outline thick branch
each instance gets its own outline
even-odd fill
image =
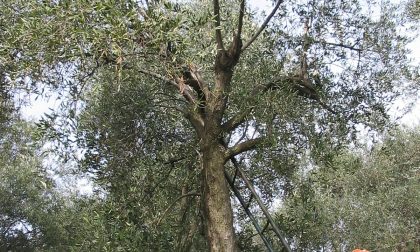
[[[199,137],[201,137],[204,131],[204,121],[200,114],[198,112],[194,111],[191,111],[184,114],[184,116],[191,122]]]
[[[242,0],[240,6],[239,18],[238,23],[237,34],[237,38],[240,39],[241,37],[242,29],[243,25],[243,21],[245,10],[245,0]]]
[[[242,47],[242,42],[241,37],[243,25],[243,21],[245,10],[245,0],[242,0],[240,6],[239,18],[238,22],[237,33],[235,34],[234,35],[232,43],[229,49],[229,56],[231,59],[231,67],[232,67],[238,63],[240,55],[242,51],[241,49]]]
[[[278,9],[283,0],[278,0],[275,6],[271,12],[267,17],[259,29],[249,41],[242,47],[241,51],[243,51],[247,49],[258,37],[260,34],[265,28]]]
[[[210,90],[209,89],[208,85],[202,78],[199,72],[196,68],[191,67],[191,75],[198,83],[201,89],[205,96],[206,100],[208,99],[211,94]]]
[[[222,38],[220,22],[220,5],[218,0],[213,0],[213,6],[215,22],[216,28],[215,26],[216,39],[217,45],[217,49],[225,51]]]
[[[211,93],[207,84],[202,78],[200,74],[197,69],[197,67],[191,65],[183,71],[183,75],[185,79],[187,84],[189,85],[195,90],[199,97],[199,99],[203,98],[205,102],[209,97]]]
[[[243,142],[237,144],[227,149],[226,152],[225,156],[226,160],[227,160],[241,153],[245,152],[249,150],[255,149],[257,145],[262,143],[263,142],[265,138],[263,137],[258,137],[260,138],[253,139]]]

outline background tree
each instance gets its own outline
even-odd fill
[[[407,5],[407,12],[408,12],[410,17],[414,20],[419,20],[420,16],[420,1],[416,0],[411,0],[413,1],[409,1]]]
[[[63,96],[63,109],[58,116],[49,116],[55,123],[44,121],[42,127],[55,130],[62,147],[72,154],[75,140],[85,152],[84,168],[93,173],[116,203],[115,208],[125,213],[120,223],[128,222],[137,231],[149,226],[166,220],[171,226],[185,215],[170,217],[165,210],[177,204],[177,214],[189,214],[192,220],[186,236],[177,240],[180,247],[185,241],[198,240],[195,229],[202,226],[211,251],[237,251],[230,196],[223,172],[233,158],[242,160],[241,164],[268,200],[272,189],[280,189],[289,194],[290,175],[299,164],[298,159],[309,149],[322,157],[324,148],[337,148],[356,134],[355,125],[361,123],[380,130],[387,125],[387,107],[416,77],[407,57],[406,45],[410,40],[399,33],[401,8],[386,2],[376,5],[361,1],[322,1],[278,2],[261,27],[256,25],[244,2],[220,1],[175,4],[168,2],[109,1],[73,2],[5,1],[1,2],[2,63],[10,67],[7,74],[10,83],[26,87],[34,92],[51,89]],[[171,245],[172,238],[165,240],[165,232],[151,238]],[[187,200],[187,204],[169,203],[169,199]]]
[[[2,120],[0,124],[0,216],[0,251],[63,251],[84,250],[106,250],[111,248],[109,243],[112,233],[108,233],[105,211],[108,204],[97,198],[84,198],[74,194],[66,194],[59,190],[59,186],[55,184],[51,171],[47,172],[43,145],[44,141],[40,138],[37,129],[29,123],[19,119],[18,113],[14,111],[12,103],[8,101],[9,109],[2,109]]]
[[[309,168],[303,168],[295,174],[294,194],[287,198],[283,207],[279,211],[279,218],[301,251],[310,251],[324,249],[333,251],[350,250],[356,248],[365,248],[369,250],[414,251],[419,248],[419,200],[418,196],[419,186],[419,158],[417,154],[420,146],[420,137],[418,128],[413,130],[398,131],[388,135],[382,144],[375,145],[372,151],[366,151],[358,154],[346,151],[335,156],[331,161],[309,171],[303,171]]]

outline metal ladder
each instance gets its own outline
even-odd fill
[[[274,252],[273,247],[265,234],[264,234],[268,227],[271,226],[271,228],[280,241],[283,246],[283,250],[288,252],[292,252],[292,251],[289,245],[276,224],[259,196],[256,192],[254,187],[250,181],[246,177],[244,172],[235,158],[234,156],[230,159],[235,171],[233,177],[231,177],[226,169],[224,170],[225,177],[232,190],[236,197],[239,201],[245,212],[250,219],[253,225],[267,248],[269,252]],[[263,229],[255,217],[249,209],[250,204],[254,199],[256,201],[259,207],[266,218],[267,221]],[[247,202],[245,200],[241,193],[239,188],[235,184],[235,180],[240,179],[244,182],[245,186],[244,190],[247,189],[251,195]]]

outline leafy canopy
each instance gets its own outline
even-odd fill
[[[162,250],[176,246],[181,250],[191,246],[199,250],[203,246],[202,224],[199,199],[195,194],[201,191],[199,138],[191,124],[194,120],[190,115],[203,110],[202,94],[187,83],[188,74],[198,73],[207,85],[211,96],[216,94],[214,61],[218,52],[215,29],[223,35],[223,44],[227,45],[237,28],[239,2],[233,1],[220,1],[221,23],[217,28],[212,3],[208,1],[177,3],[162,1],[12,1],[7,0],[0,3],[0,63],[8,84],[35,93],[45,94],[48,90],[58,93],[62,102],[61,110],[45,118],[39,126],[55,138],[61,156],[69,157],[82,150],[84,158],[76,159],[83,171],[91,173],[106,192],[110,209],[106,219],[116,229],[110,239],[124,249],[141,245]],[[410,63],[406,46],[411,39],[399,31],[405,21],[401,17],[402,7],[385,1],[375,5],[369,1],[308,1],[283,2],[271,22],[254,41],[253,36],[259,28],[253,13],[246,7],[242,30],[243,51],[228,89],[224,90],[227,104],[221,120],[227,130],[220,136],[231,147],[238,143],[265,137],[255,149],[239,155],[241,164],[267,202],[281,190],[285,195],[292,192],[292,175],[309,149],[321,160],[329,158],[330,149],[338,149],[355,137],[359,123],[380,131],[388,126],[388,105],[407,89],[416,89],[411,84],[418,81],[418,72]],[[189,220],[189,227],[179,224]]]

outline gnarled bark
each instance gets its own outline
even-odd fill
[[[224,169],[225,159],[224,148],[215,141],[209,139],[212,143],[204,148],[202,152],[203,158],[203,169],[202,174],[203,184],[203,206],[206,234],[209,245],[210,251],[215,252],[234,252],[238,251],[233,224],[233,216],[228,185],[224,176]]]

